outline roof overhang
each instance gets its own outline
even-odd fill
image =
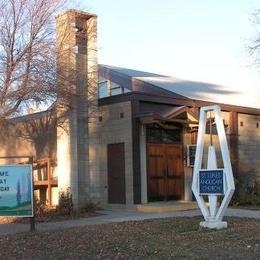
[[[160,123],[169,122],[182,124],[187,125],[197,125],[198,123],[198,118],[197,116],[192,110],[185,106],[177,106],[179,107],[174,107],[165,112],[162,113],[158,112],[153,112],[140,113],[135,116],[140,119],[140,120],[143,124],[156,123],[156,122]]]

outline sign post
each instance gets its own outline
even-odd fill
[[[220,107],[216,105],[214,106],[202,107],[200,113],[199,127],[197,145],[194,168],[192,190],[194,194],[203,215],[205,221],[201,222],[199,226],[215,229],[227,228],[227,222],[222,221],[226,208],[227,208],[235,189],[234,181],[228,148]],[[202,169],[202,164],[204,145],[207,116],[207,112],[212,111],[214,112],[221,153],[224,167],[222,168],[218,168],[217,163],[215,146],[211,145],[208,146],[208,152],[207,169]],[[219,209],[218,206],[218,198],[222,195],[222,199]],[[209,208],[206,204],[205,197],[208,197]],[[211,141],[212,143],[212,136]]]
[[[196,145],[187,145],[187,166],[190,167],[194,167],[195,157],[196,149]]]

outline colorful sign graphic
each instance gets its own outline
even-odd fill
[[[31,165],[2,165],[0,168],[0,216],[30,217],[34,216],[33,215],[33,198],[32,191],[33,193],[32,176],[32,169]]]

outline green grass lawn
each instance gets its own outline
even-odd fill
[[[32,258],[37,259],[76,259],[80,258],[85,259],[174,259],[178,258],[221,259],[225,258],[244,259],[260,259],[260,220],[233,218],[227,218],[229,228],[216,231],[199,228],[200,218],[196,217],[194,218],[172,218],[157,220],[136,221],[114,224],[110,224],[91,226],[47,232],[25,233],[0,237],[1,249],[1,258],[28,259]]]

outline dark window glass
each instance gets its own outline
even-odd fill
[[[147,139],[147,143],[164,143],[168,144],[175,143],[180,143],[181,141],[181,129],[165,129],[160,127],[156,125],[149,125],[151,126],[147,126],[147,132],[146,130]]]

